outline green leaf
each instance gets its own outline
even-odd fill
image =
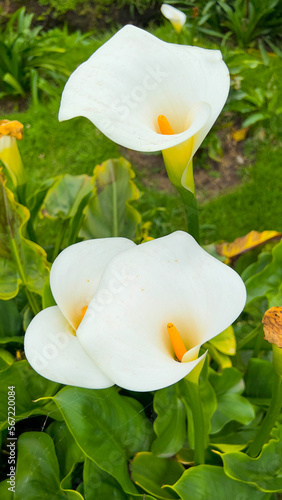
[[[145,451],[149,448],[152,438],[152,426],[146,418],[141,405],[135,400],[119,395],[115,388],[100,390],[92,390],[70,387],[66,387],[57,394],[54,399],[70,431],[85,455],[92,459],[97,465],[115,478],[126,492],[133,495],[137,493],[136,489],[130,479],[127,466],[127,460],[138,451]]]
[[[236,351],[236,341],[234,331],[231,325],[228,328],[218,335],[209,341],[216,349],[226,355],[231,356],[235,355]]]
[[[231,368],[226,368],[220,373],[215,372],[213,369],[209,368],[209,379],[217,395],[220,395],[230,391],[231,392],[243,392],[244,388],[244,384],[242,380],[243,375],[239,370],[234,367],[229,367]]]
[[[117,236],[131,238],[135,237],[138,225],[141,223],[141,217],[138,211],[131,206],[130,202],[138,199],[140,195],[138,189],[132,180],[135,176],[130,164],[125,159],[121,158],[120,159],[108,160],[95,167],[92,181],[94,193],[84,211],[85,217],[79,234],[82,238],[86,239]]]
[[[84,492],[85,500],[105,500],[109,499],[114,500],[144,500],[144,495],[129,495],[124,492],[118,482],[109,474],[97,466],[92,460],[86,459],[83,472],[84,484]],[[153,497],[146,495],[146,500],[154,500]]]
[[[59,467],[52,438],[48,435],[42,432],[30,432],[21,434],[18,440],[18,454],[16,472],[16,487],[15,500],[29,499],[30,500],[83,500],[83,498],[78,492],[71,490],[63,490],[60,485]]]
[[[71,487],[70,475],[74,468],[75,464],[79,462],[83,462],[85,457],[82,451],[77,444],[69,430],[65,422],[53,421],[48,427],[47,432],[52,438],[54,442],[56,453],[58,459],[60,470],[60,474],[64,488]]]
[[[90,177],[86,175],[75,176],[66,174],[59,177],[48,191],[41,208],[41,216],[53,219],[57,219],[66,220],[73,217],[76,213],[82,199],[93,190],[90,181]]]
[[[0,483],[0,496],[1,500],[13,500],[14,498],[13,489],[9,489],[11,490],[8,489],[13,487],[9,484],[11,483],[7,483],[7,479],[6,479],[1,482]]]
[[[247,296],[247,301],[246,306],[247,310],[252,301],[259,297],[265,297],[268,299],[269,307],[275,306],[282,301],[282,239],[272,250],[272,261],[261,271],[246,280]]]
[[[215,412],[212,417],[211,422],[211,434],[216,433],[222,429],[226,423],[232,421],[236,421],[246,425],[250,423],[255,417],[255,413],[253,408],[249,401],[245,398],[239,394],[230,392],[217,396],[218,404]]]
[[[242,427],[238,422],[231,421],[224,426],[218,433],[211,435],[210,440],[210,446],[218,449],[222,452],[230,452],[243,450],[247,445],[254,437],[257,431],[257,425],[260,416],[253,421],[247,426]]]
[[[246,386],[245,390],[246,396],[254,402],[254,404],[265,404],[266,401],[269,402],[272,394],[273,379],[274,375],[273,365],[271,362],[257,358],[251,358],[249,361],[245,377],[245,382]]]
[[[269,495],[265,494],[250,486],[234,480],[225,475],[223,468],[210,465],[202,465],[186,470],[177,483],[172,487],[180,496],[181,500],[225,500],[229,498],[240,500],[267,500],[269,499]]]
[[[0,371],[6,369],[13,364],[14,360],[13,356],[11,355],[9,351],[3,350],[5,349],[0,348]]]
[[[5,300],[10,299],[16,296],[19,290],[20,285],[24,285],[29,291],[41,294],[45,281],[48,276],[49,272],[45,251],[40,246],[25,238],[23,234],[27,222],[29,218],[29,212],[26,207],[16,202],[12,193],[5,185],[5,181],[2,175],[0,175],[0,266],[1,273],[0,292],[0,298]]]
[[[7,391],[9,386],[14,386],[16,394],[16,421],[20,420],[34,414],[44,415],[49,413],[48,408],[46,405],[46,400],[35,402],[38,398],[46,396],[51,396],[57,391],[60,386],[59,385],[44,378],[37,374],[29,365],[27,361],[19,361],[13,363],[10,367],[0,373],[0,417],[1,425],[0,429],[7,427]],[[55,418],[55,412],[51,415]]]
[[[153,453],[159,456],[164,457],[172,456],[182,448],[186,438],[187,428],[185,407],[181,398],[181,394],[177,383],[167,388],[162,389],[156,392],[154,398],[154,409],[157,414],[157,417],[154,422],[154,429],[157,437],[153,443],[151,449]]]
[[[173,499],[178,498],[173,491],[165,490],[165,486],[174,484],[178,480],[185,470],[183,466],[177,461],[172,459],[156,457],[152,453],[145,452],[141,453],[137,453],[130,465],[131,475],[136,484],[140,486],[147,492],[154,495],[159,499]]]
[[[240,452],[224,454],[222,457],[225,472],[230,477],[239,481],[253,485],[265,492],[282,492],[282,465],[281,461],[282,451],[282,439],[278,440],[271,440],[268,444],[264,445],[261,454],[256,458],[252,458]]]
[[[21,332],[22,319],[14,301],[12,300],[6,301],[0,300],[0,337],[11,337],[19,335]]]

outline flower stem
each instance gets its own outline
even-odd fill
[[[199,388],[199,384],[190,381],[186,379],[186,385],[188,392],[190,404],[191,412],[192,410],[194,429],[194,461],[195,465],[205,464],[205,437],[206,433],[203,413],[202,408],[202,402],[200,397]]]
[[[198,211],[197,200],[195,194],[189,190],[183,187],[178,189],[180,193],[182,199],[184,203],[187,221],[189,234],[191,234],[198,243],[199,241],[199,222]]]
[[[271,431],[280,414],[282,403],[282,376],[274,372],[274,380],[272,396],[269,408],[263,421],[262,425],[259,429],[254,439],[247,450],[247,454],[252,457],[256,457],[260,452],[263,446],[267,441],[269,437]]]

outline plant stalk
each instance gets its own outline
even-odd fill
[[[247,450],[247,454],[252,457],[256,457],[260,453],[262,446],[266,443],[268,439],[272,429],[276,422],[279,417],[282,404],[282,376],[274,372],[274,380],[272,396],[269,408],[264,418],[262,425],[258,430],[256,435],[254,439]]]
[[[190,401],[190,405],[193,417],[194,431],[194,461],[195,465],[205,464],[205,435],[206,433],[202,408],[202,402],[200,396],[198,383],[194,383],[186,379],[186,385],[188,392]]]

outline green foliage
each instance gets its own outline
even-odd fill
[[[28,432],[21,435],[18,441],[18,464],[16,474],[16,489],[15,500],[20,499],[27,498],[35,500],[38,499],[47,499],[83,500],[83,497],[77,492],[69,490],[65,491],[61,488],[60,481],[58,460],[55,451],[54,444],[50,436],[45,433],[35,432]]]
[[[118,394],[115,388],[100,390],[90,390],[68,387],[57,393],[54,399],[69,429],[82,451],[102,469],[115,478],[126,492],[135,495],[137,491],[131,482],[127,468],[127,458],[131,457],[138,451],[146,451],[150,444],[152,437],[151,425],[142,412],[142,406],[136,401]],[[85,418],[85,415],[91,415],[91,419]]]
[[[74,35],[72,39],[68,39],[66,29],[62,32],[55,30],[48,33],[43,32],[40,26],[32,27],[33,14],[27,14],[24,7],[14,13],[4,29],[0,29],[0,98],[4,97],[15,98],[25,98],[31,94],[33,104],[38,104],[39,99],[43,96],[53,97],[57,95],[58,87],[64,83],[71,72],[62,57],[69,48],[81,45],[84,40],[85,36]],[[68,41],[67,45],[63,42]]]
[[[28,293],[33,293],[41,294],[45,282],[48,277],[49,270],[44,250],[23,235],[29,216],[29,212],[27,208],[16,202],[12,193],[5,185],[5,180],[1,173],[0,200],[1,213],[0,226],[0,232],[1,246],[0,261],[2,280],[1,278],[0,298],[6,300],[13,298],[18,294],[20,286],[24,286]],[[36,302],[34,308],[36,313]]]
[[[237,498],[241,500],[249,500],[250,497],[256,500],[269,500],[269,495],[260,492],[253,487],[244,485],[241,482],[233,480],[227,476],[222,468],[211,465],[201,465],[186,470],[177,483],[172,487],[180,496],[181,500],[204,500],[208,498],[210,500],[226,500],[226,498]]]
[[[269,443],[264,446],[260,455],[258,458],[251,458],[241,452],[224,454],[222,457],[225,472],[229,477],[257,487],[261,492],[282,492],[282,471],[281,462],[282,444],[281,435],[276,439],[269,440]]]
[[[130,202],[137,200],[140,196],[139,191],[132,180],[135,176],[130,164],[122,158],[118,160],[109,160],[95,167],[92,180],[93,190],[93,194],[84,210],[84,220],[79,235],[85,239],[106,237],[113,236],[121,236],[129,238],[133,238],[136,234],[138,225],[141,223],[141,217],[137,210],[131,206]]]
[[[174,492],[167,490],[166,485],[173,485],[181,476],[185,469],[178,461],[173,459],[169,460],[157,457],[148,452],[140,452],[134,458],[130,465],[132,479],[147,492],[162,500],[178,498],[177,497]]]

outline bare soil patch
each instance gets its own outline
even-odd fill
[[[222,144],[223,154],[222,158],[217,162],[208,158],[205,162],[205,168],[197,166],[197,156],[200,156],[200,150],[196,155],[194,161],[194,176],[198,201],[203,202],[213,198],[220,194],[230,190],[241,182],[242,172],[242,168],[249,166],[249,160],[244,156],[243,149],[243,141],[237,142],[233,139],[231,129],[223,129],[219,133]],[[169,180],[165,169],[161,153],[152,154],[154,155],[141,153],[124,148],[121,148],[122,155],[128,159],[132,164],[137,174],[137,178],[140,179],[145,186],[172,193],[174,189]]]

